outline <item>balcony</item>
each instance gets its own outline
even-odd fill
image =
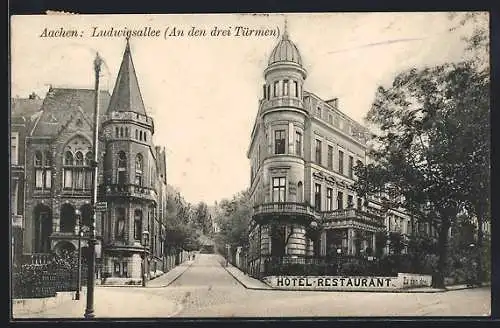
[[[271,203],[266,203],[258,205],[254,207],[253,218],[261,218],[265,216],[271,216],[275,215],[286,216],[295,216],[306,217],[310,219],[314,219],[317,215],[313,207],[305,203],[285,202],[275,202]]]
[[[384,227],[384,218],[371,213],[366,212],[355,208],[347,208],[349,209],[344,209],[325,212],[321,212],[322,220],[323,224],[330,224],[335,227],[336,226],[352,225],[357,223],[371,226],[379,228],[380,227]]]
[[[265,99],[261,101],[260,108],[261,106],[261,111],[264,112],[270,109],[278,108],[283,107],[290,107],[299,109],[303,110],[303,103],[301,99],[289,97],[287,96],[288,97],[283,97],[271,99],[269,100]]]
[[[102,185],[99,187],[100,191],[100,196],[104,198],[111,197],[120,197],[135,198],[157,202],[157,194],[155,190],[151,188],[146,187],[132,184],[113,184],[111,185]]]

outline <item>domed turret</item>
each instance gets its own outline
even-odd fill
[[[288,37],[286,29],[281,40],[276,46],[273,50],[268,61],[268,66],[278,62],[288,62],[295,63],[302,66],[302,61],[301,56],[297,47]]]

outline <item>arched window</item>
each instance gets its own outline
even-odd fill
[[[135,130],[135,139],[139,139],[138,135],[138,131],[136,128]]]
[[[84,157],[82,152],[81,151],[77,151],[75,155],[75,166],[78,166],[73,169],[74,175],[74,188],[77,189],[84,189],[84,167],[83,169],[84,163]]]
[[[117,175],[118,184],[122,185],[126,183],[127,162],[127,158],[124,151],[120,151],[118,154],[118,158],[117,169],[118,177]]]
[[[65,155],[64,164],[64,165],[71,166],[73,165],[73,155],[70,151],[66,151]]]
[[[70,233],[74,233],[75,231],[76,219],[75,214],[75,210],[73,206],[69,204],[64,204],[61,206],[60,215],[60,230],[61,232]]]
[[[135,185],[137,185],[142,186],[143,178],[143,158],[141,154],[139,154],[141,153],[137,154],[135,162]]]
[[[119,136],[119,127],[116,127],[115,130],[115,137],[118,138]]]
[[[141,140],[142,142],[143,138],[143,132],[141,129],[139,132],[139,140]]]
[[[124,135],[123,127],[120,127],[120,137],[123,137]]]
[[[64,150],[63,171],[63,186],[64,190],[89,190],[91,187],[91,179],[92,169],[91,164],[92,154],[87,150],[91,149],[91,144],[87,139],[81,136],[77,136],[71,140],[70,140]]]
[[[142,212],[140,209],[136,209],[134,213],[134,239],[139,241],[141,240],[142,230]]]
[[[147,133],[145,130],[144,135],[144,141],[147,141]]]
[[[35,167],[41,167],[42,165],[42,157],[43,157],[41,152],[40,151],[36,151],[35,154],[34,163]]]
[[[85,169],[84,180],[85,178],[84,184],[84,188],[89,190],[92,186],[92,178],[93,170],[92,165],[93,157],[93,153],[89,151],[85,155],[85,164],[86,168]]]
[[[52,159],[50,154],[47,150],[43,153],[40,151],[36,151],[34,156],[35,176],[35,189],[51,189],[51,173]]]
[[[128,137],[129,137],[129,128],[127,127],[125,127],[125,136]]]
[[[303,195],[303,183],[300,181],[297,186],[297,202],[301,203],[304,202]]]

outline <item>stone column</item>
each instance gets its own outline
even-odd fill
[[[326,232],[324,229],[321,233],[320,242],[320,254],[321,256],[325,256],[326,254]]]
[[[354,255],[355,253],[354,236],[354,229],[352,228],[348,228],[348,250],[347,254],[350,255]]]

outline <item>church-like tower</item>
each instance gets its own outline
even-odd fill
[[[101,187],[101,196],[107,200],[109,210],[106,214],[103,240],[107,274],[117,278],[136,279],[141,279],[141,257],[144,253],[144,244],[148,245],[145,252],[149,255],[153,248],[157,247],[154,236],[158,233],[156,222],[159,186],[157,177],[156,152],[152,139],[154,132],[154,123],[152,118],[147,115],[141,94],[131,54],[128,38],[120,68],[102,126],[104,138],[105,155],[103,171],[103,183]],[[143,234],[146,230],[150,235],[145,244]]]
[[[252,141],[247,155],[251,162],[251,183],[250,192],[254,207],[250,231],[251,257],[260,260],[252,262],[254,272],[263,267],[263,258],[290,256],[301,257],[312,254],[313,243],[307,235],[306,230],[314,219],[314,212],[307,199],[305,191],[310,187],[304,179],[306,168],[305,164],[308,156],[304,151],[305,134],[308,114],[304,108],[303,97],[303,87],[307,74],[303,66],[301,55],[296,45],[291,41],[285,28],[284,34],[271,53],[264,74],[265,83],[263,87],[263,95],[252,134]]]

